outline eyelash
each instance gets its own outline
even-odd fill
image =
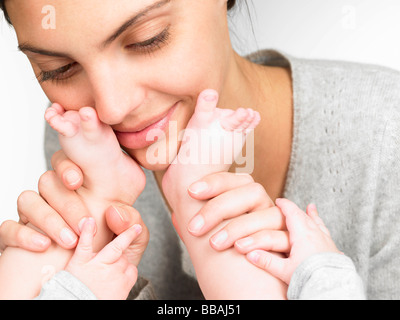
[[[49,71],[41,71],[37,78],[40,84],[46,81],[52,81],[57,82],[68,79],[69,77],[67,76],[69,72],[71,72],[72,68],[78,64],[75,62],[73,62],[58,69]]]
[[[168,41],[170,33],[169,32],[169,25],[168,27],[164,29],[161,33],[150,39],[137,43],[129,45],[126,47],[128,50],[137,51],[137,52],[149,54],[160,48],[164,44]]]
[[[145,54],[149,54],[153,53],[156,49],[161,49],[162,45],[168,41],[170,33],[169,32],[169,26],[161,32],[161,33],[154,37],[145,41],[129,45],[126,48],[131,51],[134,51]],[[49,71],[41,71],[37,77],[39,84],[48,81],[57,83],[68,79],[73,75],[68,75],[78,63],[74,62],[62,67],[58,69]]]

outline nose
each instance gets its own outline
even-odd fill
[[[144,86],[141,86],[139,78],[126,70],[126,66],[123,70],[117,68],[113,68],[106,64],[102,64],[101,66],[97,67],[95,72],[92,72],[91,77],[92,89],[94,104],[96,110],[101,121],[109,125],[115,125],[123,122],[123,120],[133,113],[135,109],[139,108],[143,103],[146,96],[146,92]]]

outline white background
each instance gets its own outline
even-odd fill
[[[265,48],[277,49],[298,57],[344,60],[378,64],[400,70],[400,0],[249,0],[252,26],[245,6],[240,7],[245,10],[236,11],[232,19],[232,38],[236,49],[242,54]],[[17,219],[16,199],[23,190],[37,190],[37,180],[45,170],[45,163],[43,150],[44,112],[47,105],[47,99],[41,90],[34,76],[29,63],[25,56],[16,49],[17,42],[13,29],[9,28],[0,14],[0,150],[0,222],[9,219]]]

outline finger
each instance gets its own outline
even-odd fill
[[[115,203],[107,209],[105,213],[106,221],[108,226],[115,234],[119,235],[130,227],[136,224],[140,225],[142,227],[142,231],[140,234],[126,251],[125,254],[127,255],[129,262],[137,266],[139,263],[144,252],[147,247],[149,240],[149,232],[141,217],[139,212],[136,209],[129,205],[124,205],[119,203]]]
[[[95,220],[92,218],[88,218],[83,221],[83,224],[81,233],[78,244],[75,251],[73,258],[77,260],[82,263],[85,263],[91,260],[93,256],[93,240],[96,228],[95,224]]]
[[[238,174],[226,172],[221,172],[217,173],[214,173],[204,177],[200,180],[194,183],[189,187],[188,192],[190,196],[196,199],[201,200],[205,200],[210,199],[221,194],[225,192],[245,185],[254,182],[254,179],[248,174]]]
[[[261,230],[247,237],[235,241],[234,246],[237,251],[242,254],[245,254],[251,251],[258,249],[264,250],[272,252],[289,253],[291,248],[290,244],[289,235],[288,231],[266,230]]]
[[[129,264],[125,272],[125,274],[127,278],[127,284],[128,288],[130,288],[134,286],[137,280],[138,276],[138,272],[137,268],[133,264]]]
[[[51,161],[52,166],[60,180],[64,185],[64,186],[70,190],[76,190],[82,186],[83,182],[83,174],[80,168],[70,160],[66,156],[63,151],[64,150],[59,150],[52,156]]]
[[[42,252],[46,250],[51,244],[51,240],[47,237],[39,232],[34,230],[31,228],[11,220],[7,220],[2,223],[0,227],[0,252],[4,251],[6,247],[18,247],[29,251],[38,252]]]
[[[272,230],[279,230],[284,228],[284,221],[279,209],[277,207],[273,207],[266,210],[259,211],[244,215],[242,215],[232,220],[219,231],[210,238],[210,243],[213,248],[217,250],[224,250],[232,246],[236,240],[237,240],[265,229]]]
[[[105,213],[107,225],[114,233],[118,235],[120,234],[135,224],[144,224],[139,213],[136,209],[131,206],[126,205],[118,203],[115,203],[108,207]]]
[[[122,233],[118,236],[111,242],[107,245],[97,254],[96,259],[103,263],[107,264],[111,264],[117,261],[121,257],[124,252],[130,245],[137,236],[142,232],[142,227],[137,224],[131,227],[127,230]]]
[[[48,205],[58,213],[58,220],[61,219],[67,223],[76,234],[80,235],[80,224],[83,218],[92,216],[83,201],[75,191],[68,190],[57,177],[54,171],[48,171],[40,177],[38,187],[40,195],[47,201]],[[40,223],[38,227],[47,233],[47,230],[42,229],[42,225]]]
[[[312,219],[313,218],[318,216],[318,212],[315,204],[311,203],[307,206],[306,212],[308,216],[309,215]]]
[[[300,209],[296,204],[291,201],[287,199],[276,199],[276,205],[280,208],[286,219],[286,225],[292,237],[294,238],[298,236],[304,236],[306,231],[312,224],[316,227],[311,218],[307,216],[307,214]]]
[[[149,240],[149,232],[141,217],[139,213],[136,209],[131,206],[115,203],[107,209],[105,214],[108,227],[116,234],[120,234],[131,226],[135,224],[141,225],[142,231],[132,244],[126,251],[129,262],[137,266],[139,263],[144,252],[147,247]]]
[[[286,267],[286,263],[287,259],[281,258],[269,252],[261,250],[256,250],[247,254],[246,257],[249,261],[258,267],[276,277],[280,279],[288,284],[287,276],[286,276],[284,271]]]
[[[49,237],[62,247],[66,249],[74,248],[78,239],[75,233],[61,217],[58,212],[51,207],[40,195],[33,191],[24,191],[19,197],[17,201],[17,206],[19,215],[22,221],[27,222],[41,230]]]
[[[66,111],[65,110],[59,103],[53,103],[50,108],[56,111],[56,113],[61,114],[62,114]]]
[[[248,212],[256,211],[266,209],[270,207],[274,207],[272,202],[263,187],[259,184],[253,182],[225,192],[212,199],[207,202],[188,224],[188,229],[191,234],[197,236],[203,235],[223,221],[228,219],[233,218]],[[283,220],[280,218],[279,225],[274,228],[281,228]],[[279,210],[275,210],[279,217],[283,217]]]
[[[322,219],[320,218],[316,207],[315,204],[309,204],[307,207],[307,213],[308,215],[320,229],[322,231],[327,235],[330,236],[330,232],[326,226],[325,225]]]

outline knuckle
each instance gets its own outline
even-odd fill
[[[73,201],[69,200],[64,203],[63,204],[61,209],[62,211],[63,216],[67,217],[71,217],[78,216],[82,211],[83,213],[83,209],[81,205],[78,201]]]
[[[57,169],[56,168],[60,162],[60,160],[65,158],[64,151],[61,149],[56,152],[55,152],[51,158],[51,167],[52,165],[53,169]]]
[[[6,233],[7,230],[9,230],[11,225],[12,225],[13,221],[9,220],[7,220],[3,222],[0,226],[0,238],[3,238],[5,233]]]
[[[25,246],[24,245],[26,241],[26,236],[24,228],[20,227],[16,229],[15,235],[15,239],[19,245],[20,244],[21,246]]]
[[[25,191],[24,191],[18,196],[17,201],[17,206],[18,210],[20,210],[24,211],[24,209],[30,207],[30,205],[32,202],[33,197],[37,196],[36,195],[36,192],[29,190]]]
[[[245,173],[246,174],[241,174],[241,176],[245,183],[252,183],[254,182],[254,178],[249,174]]]
[[[45,213],[43,217],[42,216],[43,225],[49,227],[49,228],[51,227],[55,228],[54,227],[56,224],[56,216],[53,214],[49,212]]]
[[[253,205],[261,209],[265,209],[270,208],[275,206],[274,203],[269,196],[263,185],[259,183],[255,182],[250,185],[249,193],[251,198],[253,202]]]
[[[47,189],[52,182],[54,178],[55,172],[50,170],[48,171],[47,171],[39,177],[38,186],[39,192],[42,192]]]
[[[253,183],[252,184],[252,190],[251,190],[253,195],[257,198],[264,198],[266,194],[266,192],[264,188],[260,183],[255,182]]]

